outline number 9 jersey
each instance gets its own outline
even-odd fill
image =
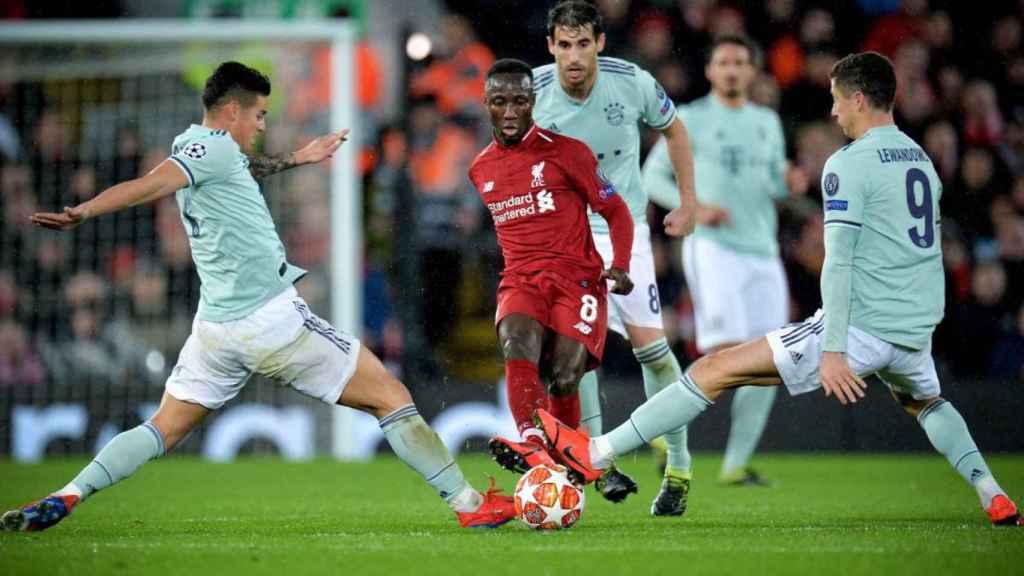
[[[860,230],[853,253],[850,293],[850,325],[884,341],[917,350],[925,349],[930,343],[932,333],[944,315],[944,278],[941,245],[939,200],[942,193],[941,182],[929,158],[919,145],[893,125],[872,128],[858,139],[832,155],[825,165],[821,182],[825,227],[842,226]],[[822,284],[823,294],[831,288]]]

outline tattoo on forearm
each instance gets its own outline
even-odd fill
[[[249,170],[253,177],[257,179],[261,179],[265,177],[298,166],[292,153],[283,155],[257,155],[249,156]]]

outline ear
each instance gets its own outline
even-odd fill
[[[864,112],[868,108],[869,104],[866,97],[862,92],[859,91],[854,94],[854,96],[857,106],[857,112]]]
[[[596,42],[597,52],[602,53],[605,47],[606,37],[603,32],[597,36]]]
[[[551,36],[547,36],[547,44],[549,53],[553,56],[555,55],[555,46],[556,46],[554,38]]]

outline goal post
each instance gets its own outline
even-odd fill
[[[343,20],[299,20],[291,21],[223,19],[201,20],[151,20],[122,19],[112,20],[0,22],[0,50],[44,53],[36,59],[14,55],[14,82],[36,82],[45,87],[47,82],[103,80],[120,75],[142,75],[174,65],[175,54],[185,52],[187,46],[200,46],[211,62],[225,52],[244,53],[246,45],[265,52],[269,50],[284,63],[279,71],[284,75],[293,76],[290,65],[309,65],[309,55],[301,55],[299,60],[289,59],[289,49],[296,45],[330,47],[330,76],[329,113],[309,124],[325,132],[348,128],[358,131],[353,72],[355,32],[351,23]],[[329,201],[329,254],[323,267],[329,277],[329,304],[334,325],[358,336],[362,327],[362,193],[357,168],[355,144],[343,145],[331,162],[326,180]],[[106,105],[111,111],[105,116],[92,111],[92,118],[80,121],[98,132],[104,129],[105,118],[118,120],[125,114],[141,117],[147,106],[158,106],[163,123],[176,124],[148,129],[150,140],[160,140],[184,130],[188,123],[179,123],[198,102],[182,104],[183,94],[176,97],[138,97],[137,101],[123,99]],[[343,460],[357,457],[349,442],[356,430],[354,411],[337,406],[330,411],[328,433],[319,435],[334,456]],[[271,76],[275,92],[287,93],[292,86]],[[139,80],[130,84],[136,95],[145,93],[147,82]],[[103,47],[117,46],[119,56],[105,60]],[[268,139],[273,139],[275,123],[273,109]],[[103,239],[118,231],[96,233]],[[162,51],[163,45],[179,49]],[[170,138],[162,143],[169,150]],[[282,184],[271,184],[278,191]],[[79,148],[89,148],[85,141]],[[229,45],[231,50],[218,50]]]

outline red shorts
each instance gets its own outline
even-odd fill
[[[573,280],[553,272],[544,271],[530,274],[509,275],[502,278],[497,291],[496,325],[509,314],[524,314],[536,320],[550,330],[583,343],[589,352],[587,371],[600,366],[606,339],[607,327],[607,313],[606,282],[598,280]]]

